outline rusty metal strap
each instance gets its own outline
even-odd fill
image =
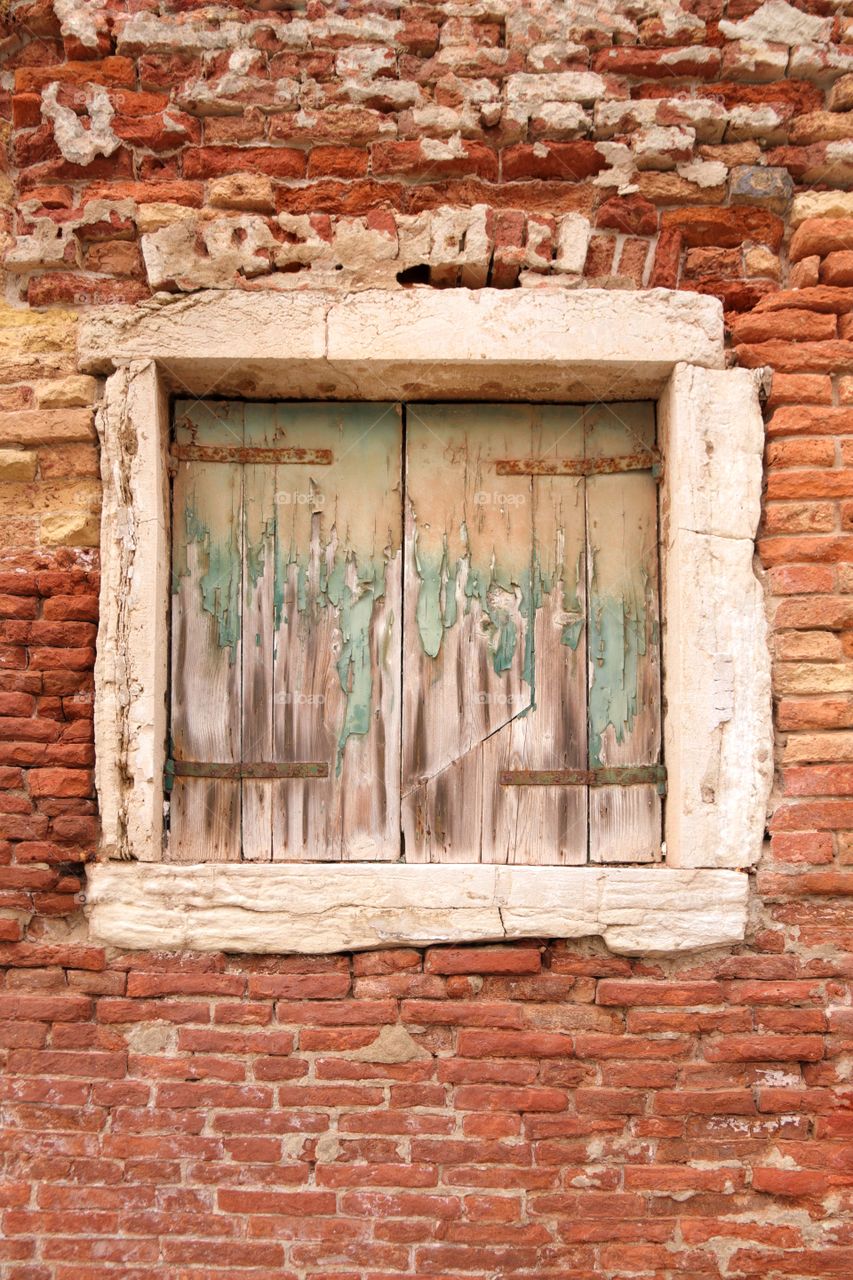
[[[194,461],[220,463],[259,464],[278,464],[328,466],[333,464],[333,450],[322,448],[278,447],[242,447],[183,445],[171,446],[170,455],[174,461]]]
[[[507,459],[499,460],[495,463],[497,475],[514,476],[588,476],[635,471],[650,470],[657,479],[661,472],[661,457],[659,451],[651,450],[623,456],[579,459],[557,458],[543,458]]]
[[[166,778],[167,790],[171,789],[172,780],[176,777],[234,780],[250,779],[261,780],[302,779],[325,778],[329,776],[329,765],[325,762],[253,762],[219,763],[178,761],[170,759],[166,764]]]
[[[603,767],[588,770],[578,769],[536,770],[502,770],[498,776],[501,786],[583,786],[596,787],[653,784],[659,787],[666,786],[666,768],[661,765]]]

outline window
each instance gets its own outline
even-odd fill
[[[603,937],[611,949],[628,953],[660,953],[733,942],[745,936],[748,878],[743,873],[760,855],[772,769],[768,654],[762,589],[752,565],[761,489],[761,372],[724,368],[722,312],[716,299],[679,292],[412,289],[347,295],[230,291],[95,312],[81,325],[80,368],[107,377],[98,419],[104,486],[101,553],[102,579],[95,696],[96,775],[102,831],[97,860],[87,869],[87,911],[93,938],[123,947],[323,952],[377,946],[524,937]],[[178,513],[172,508],[170,399],[215,395],[220,401],[407,403],[408,424],[433,401],[469,402],[494,415],[493,401],[527,402],[527,411],[605,401],[655,402],[662,470],[659,480],[663,740],[667,789],[660,859],[650,864],[525,865],[492,862],[416,863],[393,842],[387,859],[178,861],[163,818],[170,715],[171,552]],[[567,787],[516,788],[520,828],[537,796],[576,794]],[[407,622],[396,642],[420,653],[418,629]],[[553,650],[566,662],[572,646],[561,644],[563,627],[577,621],[568,608]],[[620,797],[641,795],[645,782],[618,789]],[[194,760],[217,764],[217,752],[206,747]],[[522,449],[495,462],[524,461]],[[365,735],[350,733],[345,751]],[[546,683],[536,683],[537,708]]]
[[[655,424],[653,405],[267,403],[178,401],[174,409],[171,679],[170,855],[181,861],[384,860],[574,865],[592,861],[651,861],[660,855],[662,784]]]

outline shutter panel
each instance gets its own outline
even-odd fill
[[[231,483],[241,498],[226,511],[220,500],[224,481],[215,477],[209,499],[238,566],[240,619],[237,644],[229,649],[229,702],[224,706],[207,674],[206,654],[218,641],[195,580],[185,580],[176,601],[176,610],[204,629],[205,659],[194,672],[192,654],[174,649],[173,687],[192,687],[192,702],[231,724],[232,753],[221,759],[249,765],[322,766],[328,775],[219,782],[232,798],[231,829],[237,832],[219,856],[252,860],[287,859],[398,858],[401,642],[401,423],[394,405],[358,404],[250,404],[228,407],[232,418],[240,413],[241,431],[227,442],[244,450],[241,464],[179,462],[175,485],[176,544],[185,492],[198,487],[199,468],[234,473]],[[184,732],[186,696],[173,693],[173,736],[175,759],[214,759],[197,753],[205,744]],[[172,809],[173,846],[208,857],[207,836],[183,827],[183,809]],[[210,786],[210,779],[175,779],[176,792],[197,794]],[[199,422],[193,438],[206,445],[213,442]],[[218,672],[226,662],[221,652],[213,660]]]
[[[417,405],[407,409],[407,469],[403,756],[403,825],[407,861],[471,861],[541,863],[582,863],[587,855],[587,788],[500,787],[501,769],[584,768],[586,760],[586,673],[583,628],[585,584],[583,575],[584,515],[582,480],[575,476],[549,477],[499,473],[499,462],[544,457],[569,460],[583,458],[582,412],[577,408],[521,405]]]
[[[650,469],[592,475],[586,480],[589,620],[589,767],[657,764],[660,757],[661,727],[660,643],[657,485]],[[590,861],[649,861],[661,856],[661,798],[655,784],[591,788],[590,798]],[[656,442],[653,405],[623,403],[587,409],[585,417],[586,455],[588,459],[634,455],[652,450]]]
[[[171,753],[176,760],[238,764],[241,758],[241,584],[242,468],[234,463],[195,461],[178,463],[173,488],[171,683]],[[234,861],[240,858],[241,792],[239,780],[175,777],[171,794],[169,857],[181,861]],[[243,442],[243,404],[183,404],[175,428],[175,444],[191,445],[200,438],[210,447],[233,448]]]

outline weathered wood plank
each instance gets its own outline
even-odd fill
[[[579,862],[586,859],[585,791],[582,787],[555,799],[529,789],[499,787],[498,775],[504,767],[579,767],[585,764],[586,693],[582,658],[561,641],[569,596],[577,614],[577,576],[583,543],[583,510],[578,479],[497,475],[497,460],[529,456],[583,457],[580,410],[517,405],[419,405],[407,409],[407,487],[405,591],[403,817],[407,861]]]
[[[589,617],[589,767],[658,763],[661,731],[657,486],[649,471],[619,474],[591,476],[586,481]],[[594,788],[590,794],[590,861],[649,862],[661,857],[661,799],[654,785]],[[591,408],[584,417],[587,458],[634,453],[654,446],[653,406],[645,404],[620,404]]]
[[[178,760],[240,762],[242,749],[241,684],[242,473],[239,466],[181,461],[176,470],[173,491],[173,588],[171,670],[172,701],[171,730],[173,756]],[[235,861],[240,859],[240,782],[216,779],[176,778],[171,797],[169,857],[177,861]],[[242,436],[242,405],[213,403],[182,406],[176,418],[176,435],[187,443],[202,432],[205,439],[218,444],[240,443]]]
[[[244,762],[274,762],[274,704],[273,681],[274,642],[275,467],[267,464],[243,465],[243,538],[242,715],[242,758]],[[273,782],[244,779],[242,783],[242,859],[248,861],[269,861],[272,857],[273,831]],[[244,415],[244,439],[254,445],[274,436],[274,410],[268,405],[246,404]]]
[[[273,749],[275,760],[327,760],[331,767],[328,779],[273,783],[273,856],[277,859],[394,859],[400,857],[399,786],[401,643],[401,420],[394,405],[276,405],[274,444],[332,450],[335,463],[315,470],[304,466],[277,466],[275,484],[275,634],[273,668],[275,716]]]

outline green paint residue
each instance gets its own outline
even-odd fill
[[[638,710],[638,688],[639,660],[646,652],[646,613],[643,599],[637,595],[627,598],[600,597],[595,599],[590,610],[589,623],[589,648],[592,678],[589,694],[589,752],[590,768],[603,765],[601,756],[603,735],[610,725],[614,729],[617,742],[622,742],[631,729]]]
[[[274,613],[276,630],[289,621],[284,612],[288,577],[292,566],[296,572],[296,614],[309,617],[321,610],[332,608],[337,612],[341,636],[341,649],[336,665],[339,682],[346,697],[346,706],[338,740],[336,771],[340,774],[347,740],[354,735],[366,735],[370,730],[373,693],[373,676],[370,644],[375,606],[385,595],[386,557],[367,556],[336,541],[323,544],[319,537],[313,538],[310,550],[283,543],[276,527],[274,542]]]
[[[419,580],[416,619],[421,646],[428,657],[435,658],[440,651],[444,631],[454,626],[458,620],[457,585],[462,580],[467,615],[476,601],[482,615],[493,669],[498,676],[512,668],[520,640],[519,628],[508,597],[515,601],[518,613],[524,623],[521,677],[531,690],[531,701],[521,714],[525,714],[536,707],[535,683],[536,665],[535,640],[535,619],[546,598],[559,588],[564,610],[578,614],[582,612],[578,592],[579,559],[573,581],[560,565],[550,575],[543,570],[538,549],[534,547],[529,567],[513,573],[505,569],[493,554],[487,567],[473,564],[470,552],[451,563],[445,536],[440,557],[425,554],[419,546],[415,531],[415,565]],[[585,623],[582,618],[563,627],[560,642],[576,650]],[[467,545],[467,532],[463,524],[461,530],[463,545]]]
[[[210,528],[192,502],[188,501],[184,510],[185,541],[176,540],[172,577],[172,591],[178,592],[181,578],[189,576],[187,550],[190,544],[196,543],[207,560],[207,567],[199,582],[203,609],[214,618],[217,630],[217,642],[220,648],[230,648],[230,661],[235,662],[240,635],[240,590],[242,566],[236,526],[232,521],[223,522],[224,536],[215,538]]]

